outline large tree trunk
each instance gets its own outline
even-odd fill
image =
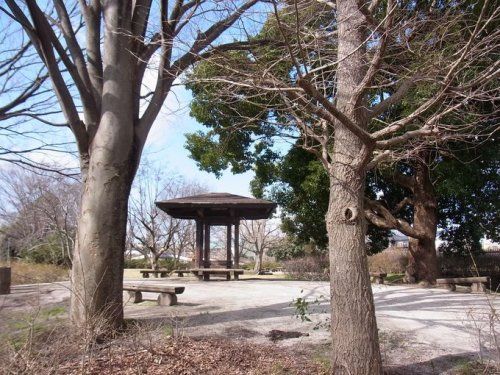
[[[330,179],[330,201],[326,218],[329,241],[331,291],[332,367],[334,374],[365,374],[376,375],[382,373],[381,360],[372,291],[369,277],[365,243],[366,227],[363,208],[365,169],[371,150],[340,122],[336,122],[332,162],[329,173]],[[359,126],[366,128],[366,121],[357,102],[353,103],[352,97],[355,89],[362,80],[366,71],[363,55],[365,51],[363,45],[366,35],[363,16],[360,12],[356,1],[337,1],[338,21],[338,57],[339,63],[337,73],[338,86],[337,99],[338,108]]]
[[[406,274],[407,281],[412,282],[419,282],[424,281],[434,284],[439,274],[435,244],[438,220],[437,217],[437,201],[431,179],[428,164],[427,155],[420,155],[424,159],[416,161],[415,170],[415,179],[413,195],[413,204],[414,208],[413,223],[413,227],[417,232],[425,234],[424,238],[419,239],[413,238],[409,238],[409,263],[407,267]]]
[[[105,7],[104,14],[106,26],[109,30],[105,33],[103,63],[104,64],[102,102],[100,124],[90,147],[90,157],[87,174],[85,172],[80,216],[78,226],[72,272],[71,318],[74,324],[95,334],[101,331],[109,333],[110,329],[119,327],[123,322],[123,269],[129,195],[139,157],[140,148],[135,144],[134,133],[133,96],[134,66],[130,49],[130,42],[125,32],[116,32],[116,30],[130,30],[130,8],[110,5]]]

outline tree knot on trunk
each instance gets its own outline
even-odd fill
[[[344,208],[343,213],[343,218],[345,222],[351,224],[355,224],[359,215],[358,213],[359,213],[357,208],[352,206],[347,206],[349,207]]]

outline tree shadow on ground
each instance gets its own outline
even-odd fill
[[[468,363],[478,360],[477,353],[468,352],[454,355],[450,354],[435,357],[426,361],[412,363],[401,365],[394,365],[384,366],[384,371],[385,375],[406,375],[410,374],[415,375],[436,375],[446,373],[453,369],[467,364]]]

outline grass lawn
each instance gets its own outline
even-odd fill
[[[390,283],[398,283],[402,281],[405,275],[404,273],[389,273],[385,279],[384,280],[385,282]]]

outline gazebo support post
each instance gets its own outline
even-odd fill
[[[205,240],[204,247],[204,263],[203,261],[204,268],[210,268],[210,226],[207,222],[204,225],[204,242]],[[205,281],[206,280],[209,280],[210,276],[208,273],[205,273],[203,277]]]
[[[231,245],[232,240],[231,235],[231,224],[228,224],[227,227],[226,245],[226,249],[227,259],[226,268],[228,269],[232,268],[232,252]]]
[[[239,220],[235,222],[234,235],[234,263],[233,267],[236,269],[240,268],[239,267],[239,224],[240,224]],[[238,279],[238,275],[235,274],[233,278]]]
[[[198,268],[202,267],[203,263],[203,222],[200,220],[196,220],[196,238],[195,259],[195,267]]]

